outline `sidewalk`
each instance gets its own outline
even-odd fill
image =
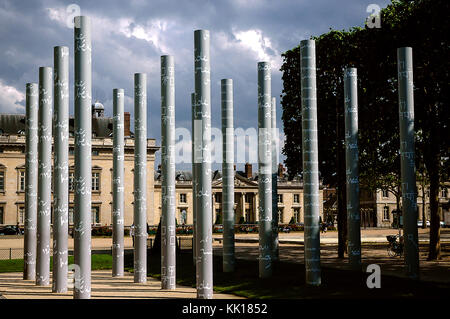
[[[111,270],[92,271],[92,286],[91,299],[172,299],[176,298],[191,299],[196,298],[196,289],[191,287],[177,286],[177,290],[162,290],[160,281],[148,276],[146,284],[133,283],[133,274],[125,272],[124,277],[111,277]],[[0,273],[0,298],[13,299],[73,299],[73,293],[71,290],[67,293],[52,293],[52,286],[36,286],[34,281],[26,280],[22,280],[22,273]],[[214,299],[244,299],[240,297],[228,294],[214,293]]]

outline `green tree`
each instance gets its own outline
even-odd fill
[[[416,147],[417,167],[425,167],[430,183],[431,228],[430,233],[429,260],[440,258],[440,240],[438,206],[439,184],[448,178],[450,142],[448,138],[450,121],[448,97],[449,87],[448,75],[449,65],[448,23],[449,0],[417,0],[413,1],[394,1],[381,12],[381,29],[353,28],[347,31],[331,30],[327,33],[314,38],[316,42],[319,137],[319,167],[323,183],[337,187],[338,205],[339,256],[343,257],[346,233],[345,192],[345,179],[343,99],[343,70],[347,67],[358,68],[359,129],[360,167],[361,185],[370,188],[388,188],[399,199],[401,195],[400,182],[398,98],[397,93],[397,47],[409,46],[413,48],[414,62],[415,128],[421,135]],[[302,166],[301,145],[301,127],[299,47],[283,53],[284,62],[281,69],[283,73],[283,92],[281,100],[286,141],[283,151],[287,158],[286,163],[290,176],[301,174]]]

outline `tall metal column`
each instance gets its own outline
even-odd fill
[[[196,137],[196,120],[198,120],[197,116],[197,111],[195,97],[195,93],[191,93],[191,98],[192,120],[192,138],[191,142],[192,146],[192,177],[193,211],[193,245],[192,249],[194,266],[196,266],[196,262],[197,250],[196,252],[197,244],[196,240],[197,232],[196,226],[197,224],[197,219],[198,201],[197,196],[198,188],[197,190],[198,178],[198,174],[197,169],[198,165],[196,159],[196,154],[198,147],[198,140]]]
[[[345,108],[345,133],[346,155],[346,183],[347,201],[348,249],[349,263],[352,270],[361,270],[361,240],[360,227],[359,180],[358,130],[358,108],[357,85],[357,68],[347,68],[344,72],[344,86]]]
[[[75,271],[74,299],[89,299],[91,295],[91,204],[92,171],[91,156],[92,120],[92,112],[91,108],[92,96],[91,25],[90,18],[85,16],[75,16],[74,33],[75,38],[74,47],[74,56],[75,68],[74,77],[75,85],[74,89],[75,115],[75,161],[74,228],[74,262],[76,266]]]
[[[51,183],[52,131],[52,68],[48,67],[41,67],[39,71],[39,149],[38,156],[39,160],[38,171],[38,204],[37,227],[37,253],[36,276],[36,284],[42,286],[49,285],[50,259],[50,230],[51,208]]]
[[[198,192],[196,196],[198,196],[197,233],[197,265],[196,269],[197,281],[197,298],[206,299],[211,299],[213,296],[213,270],[212,247],[212,215],[211,211],[212,207],[211,188],[211,126],[210,81],[210,34],[208,30],[195,30],[194,35],[195,85],[196,103],[200,109],[201,117],[201,128],[199,133],[202,137],[201,142],[202,156],[202,160],[199,164],[199,175]]]
[[[269,62],[258,62],[258,181],[259,203],[259,278],[266,278],[272,275],[272,186],[272,150],[271,127],[271,67]]]
[[[113,236],[112,257],[113,255],[112,276],[115,277],[122,277],[124,274],[124,89],[114,89],[113,92]]]
[[[221,79],[222,121],[223,150],[222,155],[223,159],[222,168],[222,185],[223,241],[223,272],[233,272],[235,269],[235,240],[234,227],[235,223],[234,204],[234,135],[233,112],[233,83],[232,79]]]
[[[69,192],[68,188],[69,170],[68,172],[69,165],[68,161],[69,157],[69,65],[69,48],[65,46],[58,46],[54,48],[54,119],[55,117],[54,125],[55,129],[54,136],[54,203],[53,226],[53,276],[52,291],[60,293],[67,292],[68,252],[68,208]]]
[[[304,228],[305,244],[304,242],[305,253],[306,282],[308,285],[319,286],[321,282],[320,253],[319,214],[319,182],[318,159],[317,103],[316,90],[316,75],[315,44],[314,40],[302,40],[300,46],[301,74],[302,125],[302,142],[303,164],[304,206],[304,218],[305,224]]]
[[[24,267],[23,280],[36,280],[36,240],[37,212],[38,172],[38,100],[39,88],[37,83],[26,83],[26,132],[25,136],[26,140],[26,168],[25,176],[26,180],[25,207],[25,222],[24,245]]]
[[[176,249],[175,204],[175,86],[174,57],[166,55],[161,57],[161,139],[162,151],[161,155],[162,167],[162,208],[161,231],[161,285],[162,289],[176,289]]]
[[[278,171],[278,147],[277,149],[278,142],[277,140],[278,136],[276,126],[276,98],[272,96],[271,105],[271,141],[272,163],[272,256],[274,260],[279,260],[279,251],[278,228],[278,193],[277,189]]]
[[[135,236],[134,259],[134,282],[139,283],[145,283],[147,280],[147,237],[146,218],[147,200],[146,195],[147,189],[146,184],[147,148],[147,78],[145,73],[136,73],[134,78],[135,84],[135,101],[134,105],[135,121],[135,144],[134,197],[134,216]]]
[[[419,253],[417,224],[418,212],[417,213],[415,165],[414,115],[413,76],[413,60],[411,47],[403,47],[397,49],[398,66],[398,84],[400,135],[401,173],[404,235],[405,259],[406,270],[407,276],[413,279],[419,279]]]

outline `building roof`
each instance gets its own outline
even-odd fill
[[[5,135],[14,135],[22,133],[23,135],[25,132],[25,114],[0,114],[0,134]],[[100,138],[107,138],[112,136],[113,130],[113,118],[103,117],[98,118],[94,117],[92,119],[92,132],[95,137]],[[73,134],[75,127],[74,119],[72,116],[69,120],[69,134]]]

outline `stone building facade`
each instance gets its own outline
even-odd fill
[[[258,223],[258,177],[257,173],[252,172],[252,165],[247,163],[245,166],[245,171],[235,171],[234,185],[235,191],[235,224],[248,223],[253,224]],[[286,175],[282,164],[279,164],[278,177],[278,215],[280,224],[286,224],[292,221],[303,225],[304,221],[303,187],[302,183],[300,179],[289,180]],[[176,218],[178,224],[186,224],[188,225],[193,223],[193,212],[192,175],[190,171],[176,171]],[[213,222],[221,225],[222,211],[222,176],[220,171],[214,171],[212,180]],[[161,215],[162,209],[161,202],[161,180],[160,171],[155,172],[155,197],[154,204],[155,218],[152,224],[157,224]],[[323,195],[321,186],[319,195],[320,197],[320,214],[323,218]]]
[[[0,114],[0,225],[23,225],[25,220],[25,134],[25,115],[17,114]],[[92,129],[93,133],[92,140],[92,224],[100,226],[111,225],[112,221],[112,173],[113,157],[112,118],[104,117],[102,110],[103,106],[97,102],[93,106]],[[133,222],[133,201],[134,139],[133,134],[130,130],[130,114],[125,112],[125,156],[124,167],[125,173],[124,177],[125,183],[125,203],[124,226],[130,226]],[[155,153],[158,149],[155,139],[147,139],[147,221],[153,221],[154,169]],[[74,160],[74,119],[70,118],[69,124],[69,225],[73,224],[74,193],[73,188]]]
[[[371,192],[365,189],[361,189],[360,194],[361,227],[375,227],[382,228],[397,227],[397,199],[394,193],[387,190],[378,189],[377,191]],[[429,185],[422,186],[417,182],[417,197],[418,221],[423,221],[423,214],[424,212],[426,221],[430,221],[430,210]],[[450,221],[450,191],[450,182],[445,182],[439,190],[439,206],[438,210],[441,222],[445,220]],[[324,188],[324,195],[325,200],[324,205],[324,212],[326,216],[332,216],[329,219],[336,221],[337,215],[336,190],[333,188]],[[400,195],[398,206],[402,208],[402,200]]]

